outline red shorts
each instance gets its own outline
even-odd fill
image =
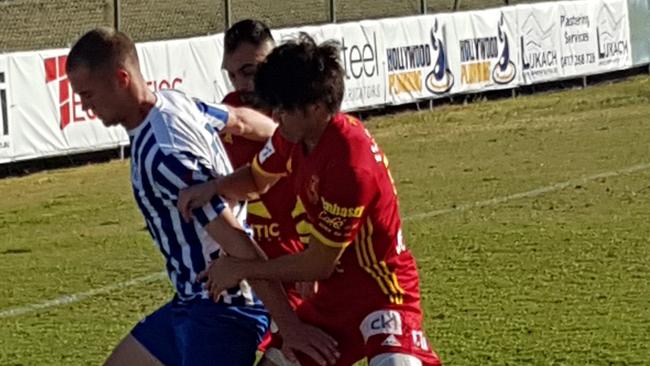
[[[349,316],[351,312],[320,311],[307,299],[296,310],[299,318],[307,323],[317,326],[335,338],[341,355],[335,366],[347,366],[367,357],[369,361],[375,356],[386,353],[399,353],[413,356],[421,360],[424,366],[441,366],[438,356],[431,348],[427,339],[422,330],[422,318],[421,311],[416,307],[409,307],[402,305],[385,305],[377,310],[367,313]],[[316,366],[319,365],[306,355],[298,355],[301,366]],[[280,334],[274,333],[269,347],[281,348],[282,342]]]

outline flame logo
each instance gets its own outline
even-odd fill
[[[431,40],[433,52],[437,55],[433,70],[426,76],[425,83],[426,88],[431,92],[435,94],[443,94],[448,92],[454,84],[454,77],[449,68],[446,54],[445,45],[443,41],[444,36],[442,37],[437,37],[439,26],[437,18],[431,31]],[[440,27],[441,31],[444,32],[444,27]]]
[[[501,51],[499,56],[499,60],[492,73],[493,79],[497,84],[507,84],[514,80],[516,73],[516,69],[514,64],[510,58],[510,50],[508,37],[504,29],[505,23],[505,18],[502,12],[498,26],[498,39]]]

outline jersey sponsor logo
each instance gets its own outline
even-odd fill
[[[360,326],[360,330],[366,342],[372,336],[379,334],[402,335],[402,320],[399,312],[391,310],[380,310],[371,313],[365,318]]]
[[[266,239],[266,240],[279,237],[280,236],[279,225],[280,224],[274,223],[268,225],[262,224],[252,224],[250,225],[252,228],[256,239]]]
[[[337,230],[339,230],[343,229],[345,223],[345,219],[341,217],[337,216],[331,216],[325,211],[321,211],[318,217],[319,221],[325,224],[330,228]]]
[[[260,164],[262,164],[270,157],[275,153],[275,149],[272,142],[272,139],[269,139],[265,145],[262,149],[259,154],[259,160]]]
[[[335,203],[331,203],[327,201],[321,196],[321,200],[323,207],[324,212],[326,212],[332,215],[344,218],[359,218],[362,216],[366,206],[349,207],[351,208],[339,206]]]

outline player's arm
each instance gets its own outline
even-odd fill
[[[230,113],[228,121],[225,128],[221,133],[231,133],[255,141],[266,141],[272,136],[278,125],[268,116],[253,109],[246,107],[236,107],[228,106]]]
[[[216,195],[223,196],[230,200],[246,200],[253,193],[264,194],[282,177],[287,175],[287,167],[292,146],[276,132],[254,159],[252,165],[243,166],[228,176],[222,177],[191,187],[180,192],[178,203],[178,208],[181,212],[185,220],[190,220],[192,210],[203,205]]]
[[[279,327],[289,331],[301,334],[299,338],[292,339],[292,344],[294,348],[308,354],[317,361],[335,362],[336,352],[336,342],[326,334],[318,329],[301,323],[290,306],[283,288],[278,280],[264,281],[252,280],[251,284],[270,312]],[[263,252],[253,240],[249,238],[236,219],[228,206],[220,196],[214,196],[203,206],[195,209],[192,213],[195,219],[222,248],[229,256],[245,260],[259,261],[263,262],[267,259]],[[164,154],[160,153],[154,159],[157,163],[151,167],[152,184],[162,199],[168,202],[170,206],[176,205],[179,191],[189,185],[205,182],[209,176],[205,174],[209,171],[195,157],[188,154]],[[218,297],[220,293],[211,292]],[[238,281],[228,287],[234,287]],[[213,285],[209,281],[208,288]]]
[[[266,115],[248,107],[239,107],[222,104],[207,103],[197,99],[193,100],[200,111],[209,118],[211,124],[219,133],[229,133],[247,138],[256,141],[266,141],[272,136],[277,126],[273,120]]]
[[[285,337],[286,346],[293,350],[301,351],[321,364],[334,364],[338,356],[336,341],[318,328],[302,323],[292,309],[280,281],[276,280],[261,280],[251,279],[249,282],[268,310]],[[210,222],[205,228],[209,235],[219,243],[225,252],[229,254],[228,258],[235,258],[255,262],[266,262],[266,257],[262,250],[251,240],[241,227],[230,210],[226,207],[218,217]],[[206,287],[216,300],[221,291],[215,292],[219,284],[212,279],[217,278],[214,273],[210,273],[215,266],[211,266],[198,277],[202,279],[210,275]],[[236,281],[228,287],[233,287],[240,281]]]
[[[214,288],[215,293],[219,293],[229,287],[231,283],[235,283],[242,279],[274,279],[283,282],[314,281],[326,279],[331,276],[345,247],[334,247],[320,241],[316,236],[312,235],[309,244],[305,250],[297,254],[287,255],[270,260],[250,259],[229,257],[220,259],[214,263],[213,275],[215,279]]]
[[[276,279],[286,282],[321,280],[331,276],[346,246],[352,244],[367,217],[366,208],[375,197],[376,185],[372,173],[363,169],[359,170],[343,167],[337,167],[331,171],[339,173],[329,177],[324,177],[320,184],[319,195],[320,193],[319,206],[311,226],[310,244],[305,251],[265,261],[230,258],[219,259],[214,265],[216,273],[232,282],[238,279]],[[344,209],[333,210],[334,205]]]

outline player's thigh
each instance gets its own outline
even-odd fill
[[[132,330],[130,336],[133,340],[137,341],[138,345],[145,350],[162,364],[167,365],[178,365],[181,359],[177,342],[177,337],[175,327],[175,323],[181,322],[185,318],[183,310],[176,309],[171,302],[166,304],[146,317],[135,326]],[[133,344],[130,341],[128,345]]]
[[[209,365],[236,366],[253,365],[256,357],[257,348],[260,338],[259,332],[253,324],[249,324],[228,314],[195,312],[182,332],[184,339],[182,349],[183,365]]]
[[[164,365],[154,356],[130,334],[129,334],[120,342],[106,361],[104,365],[107,366],[159,366]]]

